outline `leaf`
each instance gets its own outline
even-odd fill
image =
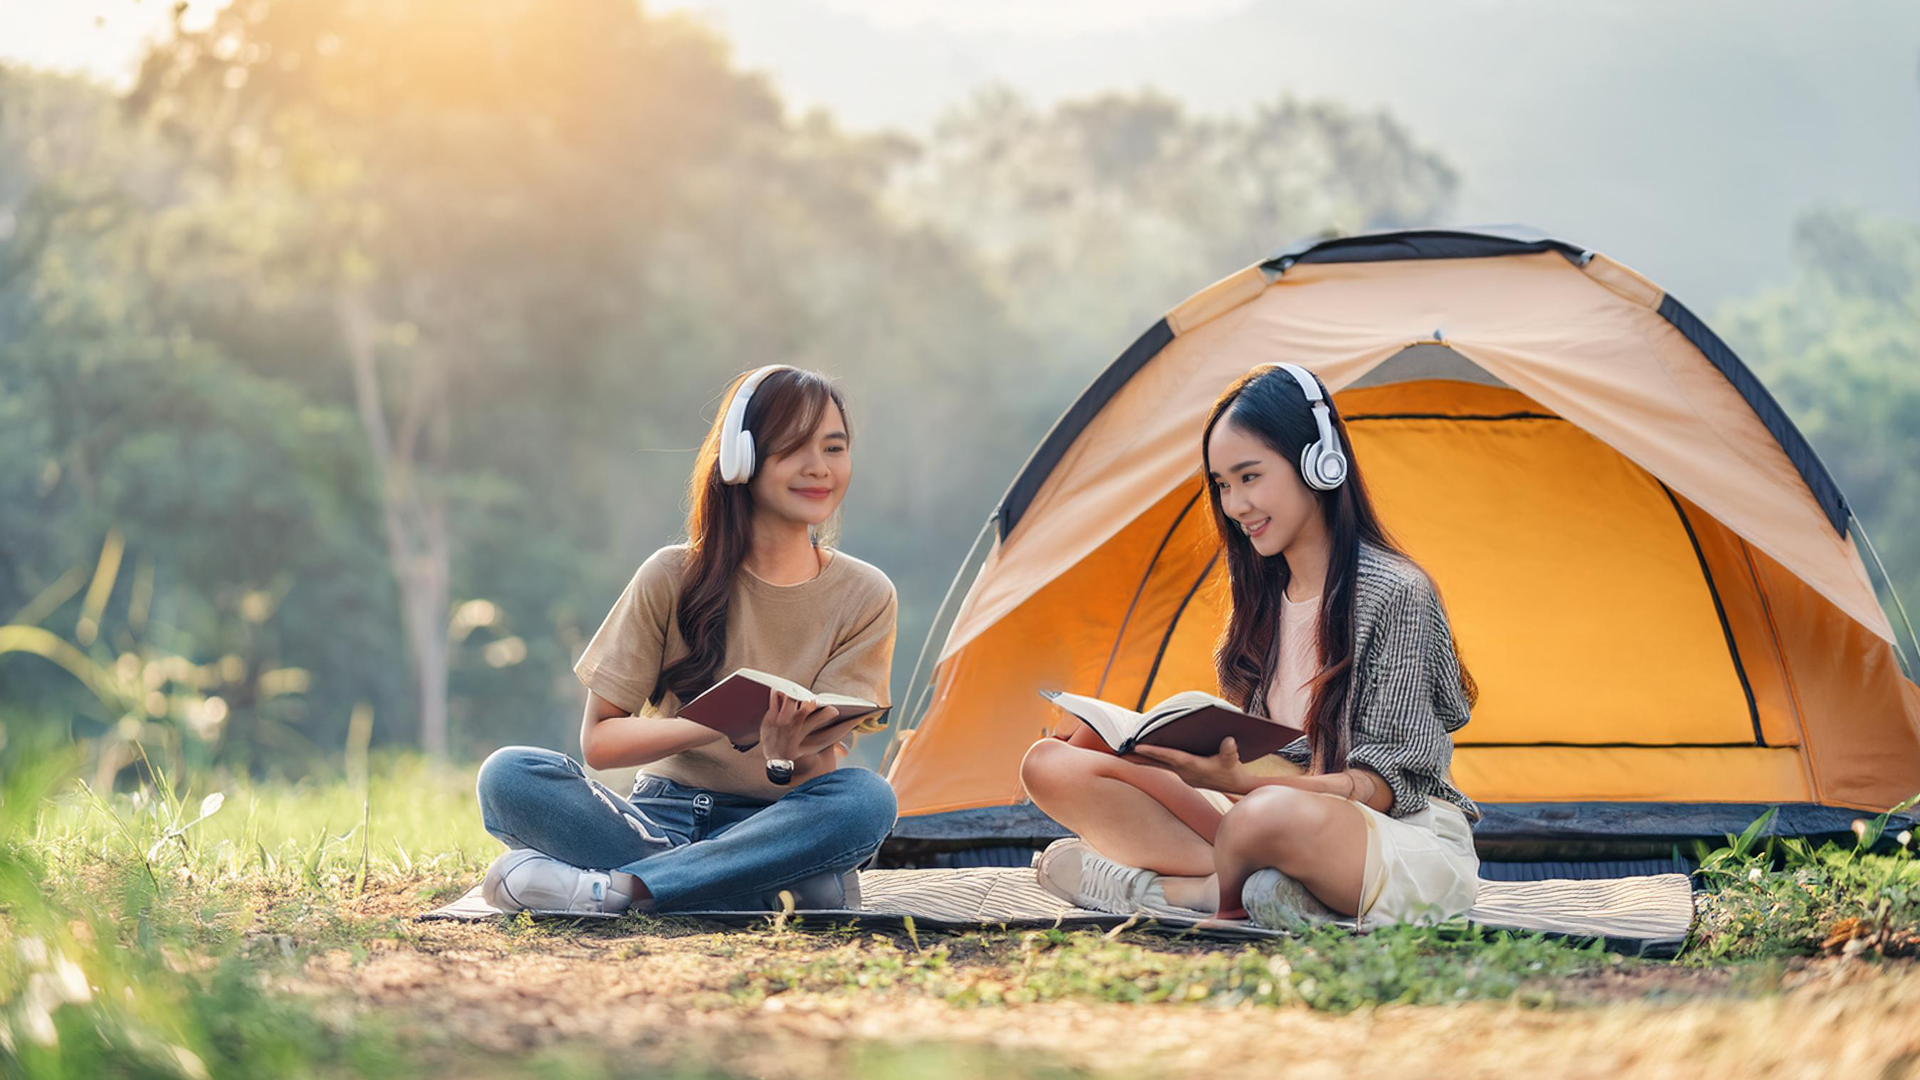
[[[224,803],[224,793],[217,791],[206,796],[202,801],[196,821],[204,820],[220,810]]]
[[[358,866],[354,878],[352,896],[359,897],[363,892],[368,869],[370,838],[370,800],[363,800],[363,821],[359,826],[362,843]]]
[[[1736,857],[1744,856],[1756,839],[1771,823],[1778,813],[1778,806],[1770,808],[1752,823],[1747,828],[1735,841],[1732,846]]]
[[[305,879],[309,887],[317,891],[322,888],[322,881],[319,872],[320,865],[324,861],[326,844],[328,838],[327,827],[323,824],[317,831],[314,841],[307,851],[302,867]]]

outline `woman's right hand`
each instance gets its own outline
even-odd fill
[[[1150,745],[1137,747],[1127,760],[1168,769],[1192,787],[1218,791],[1229,794],[1246,794],[1252,786],[1252,776],[1240,761],[1235,739],[1228,737],[1223,739],[1216,754],[1204,757],[1171,748]]]
[[[590,691],[581,728],[582,761],[594,769],[611,769],[644,765],[723,738],[716,732],[692,721],[656,716],[638,716]]]

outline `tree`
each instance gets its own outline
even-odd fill
[[[1204,285],[1264,257],[1280,245],[1311,235],[1430,223],[1447,208],[1458,182],[1454,170],[1386,114],[1359,114],[1335,104],[1282,98],[1235,116],[1193,116],[1179,102],[1154,92],[1100,95],[1041,110],[1006,88],[990,88],[947,114],[938,124],[921,165],[899,187],[902,210],[973,247],[1019,323],[1059,356],[1108,357],[1155,318]]]
[[[276,0],[227,10],[204,33],[179,33],[150,58],[129,104],[169,139],[205,201],[173,233],[166,310],[254,370],[299,382],[321,401],[349,403],[359,417],[382,497],[382,519],[407,634],[424,746],[448,746],[451,684],[498,685],[496,661],[525,654],[552,666],[583,641],[613,592],[583,589],[582,565],[614,583],[630,574],[638,549],[673,535],[686,457],[633,453],[694,445],[714,391],[734,370],[774,360],[814,364],[848,377],[858,408],[877,419],[911,403],[935,420],[953,405],[919,400],[927,386],[947,386],[991,423],[1009,414],[987,395],[1009,387],[1028,358],[964,257],[924,229],[901,230],[878,206],[887,177],[911,148],[894,137],[850,138],[819,115],[790,121],[765,85],[730,68],[721,43],[684,21],[645,18],[630,3],[411,0],[382,6]],[[856,497],[879,510],[904,493],[957,522],[976,520],[983,498],[944,499],[937,485],[889,477],[884,466],[915,441],[877,422],[869,427],[875,467]],[[525,653],[501,648],[470,667],[449,651],[449,618],[471,597],[499,598],[488,635],[512,625]],[[482,728],[525,731],[525,710],[554,703],[550,682],[538,691],[473,701],[464,718]],[[997,450],[981,463],[914,462],[919,474],[1000,483],[1017,450]],[[861,550],[927,554],[890,520]],[[1023,438],[1038,429],[1048,405],[1017,400]],[[936,545],[935,576],[965,547],[964,539]],[[571,579],[571,597],[535,591]]]
[[[307,767],[317,747],[339,745],[325,721],[362,701],[390,707],[395,687],[383,660],[394,652],[388,592],[379,587],[368,472],[347,411],[317,406],[283,383],[253,376],[157,312],[151,254],[172,223],[162,153],[123,122],[113,96],[76,80],[0,70],[0,216],[13,227],[0,246],[0,456],[14,467],[0,473],[0,622],[24,623],[68,638],[94,662],[145,685],[136,722],[182,735],[200,760]],[[51,666],[11,658],[5,676],[7,706],[67,718],[79,736],[116,738],[121,719]],[[182,704],[210,696],[219,707],[187,714]]]
[[[351,378],[352,397],[379,480],[383,523],[412,659],[422,744],[436,756],[448,750],[447,639],[454,546],[448,494],[456,481],[456,384],[502,377],[542,356],[523,339],[531,307],[551,304],[591,320],[618,319],[617,291],[562,300],[549,293],[546,278],[617,286],[679,179],[709,156],[778,123],[778,108],[762,86],[729,70],[718,42],[681,22],[645,19],[633,4],[607,0],[544,3],[419,0],[372,5],[283,0],[230,6],[200,33],[181,30],[149,56],[131,102],[161,125],[192,165],[222,185],[213,214],[242,210],[269,233],[262,256],[287,276],[284,303],[273,314],[328,325]],[[230,258],[253,236],[208,226],[217,239],[199,254],[218,291],[246,290],[255,264]]]
[[[1832,209],[1805,213],[1795,227],[1793,281],[1729,306],[1716,322],[1724,335],[1774,392],[1820,454],[1876,543],[1900,595],[1910,606],[1920,599],[1920,474],[1913,466],[1920,461],[1920,224],[1876,217],[1857,211]]]

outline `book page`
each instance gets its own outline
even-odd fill
[[[1140,728],[1142,716],[1135,711],[1095,698],[1055,691],[1041,691],[1042,696],[1083,721],[1111,748],[1118,752]]]
[[[1267,718],[1254,716],[1212,695],[1201,692],[1188,692],[1163,701],[1135,738],[1135,743],[1167,747],[1204,757],[1217,754],[1223,738],[1234,738],[1241,762],[1247,762],[1275,751],[1301,734],[1297,728]]]
[[[1210,706],[1218,707],[1233,712],[1243,712],[1237,707],[1214,695],[1201,690],[1190,690],[1174,694],[1158,703],[1143,716],[1142,732],[1155,728],[1179,716]]]
[[[840,708],[842,718],[849,714],[850,710],[865,712],[875,711],[883,707],[878,703],[846,695],[829,693],[817,694],[798,683],[780,676],[750,668],[739,668],[733,674],[759,683],[799,701],[822,705],[832,705]]]
[[[841,694],[826,693],[815,696],[812,700],[818,704],[839,706],[845,714],[848,709],[869,712],[878,710],[881,706],[877,703]]]
[[[816,700],[812,691],[798,683],[780,676],[750,668],[739,668],[730,677],[736,676],[747,678],[799,700],[806,701]]]

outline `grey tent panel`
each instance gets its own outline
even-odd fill
[[[1555,251],[1576,265],[1584,264],[1589,255],[1586,249],[1551,237],[1539,230],[1517,224],[1450,229],[1392,230],[1302,242],[1273,254],[1261,266],[1279,273],[1300,262],[1332,263],[1492,257]]]
[[[1853,821],[1875,816],[1867,812],[1817,804],[1584,802],[1561,803],[1482,803],[1483,819],[1474,827],[1475,842],[1484,857],[1537,858],[1551,852],[1562,858],[1599,858],[1635,850],[1657,856],[1671,847],[1701,841],[1718,846],[1728,834],[1739,834],[1770,809],[1778,809],[1764,836],[1851,840]],[[950,848],[984,845],[1039,845],[1070,833],[1030,803],[905,817],[899,820],[888,842],[892,850]],[[1914,816],[1895,816],[1892,832],[1915,825]]]

